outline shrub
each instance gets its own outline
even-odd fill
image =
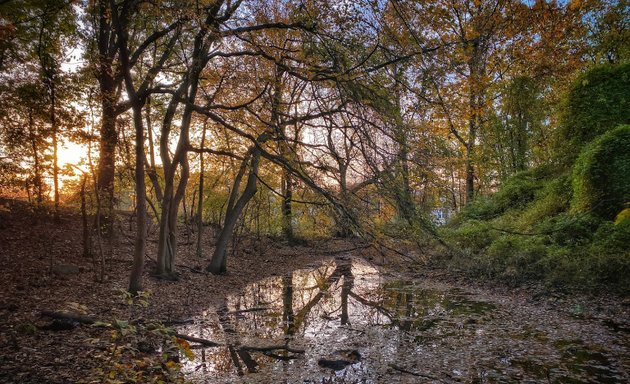
[[[590,242],[595,232],[601,223],[601,219],[595,216],[588,214],[581,214],[563,213],[555,217],[543,226],[544,230],[549,230],[551,239],[554,243],[561,246],[567,246],[582,245]]]
[[[630,125],[623,125],[603,135],[583,149],[575,165],[573,171],[573,193],[572,210],[576,212],[593,212],[603,218],[612,220],[624,208],[624,204],[630,200]]]
[[[527,207],[519,217],[512,220],[518,220],[518,226],[525,228],[539,228],[540,224],[567,210],[569,206],[572,194],[571,177],[565,174],[557,177],[552,180],[547,181],[543,188],[541,188],[536,197]]]
[[[482,220],[487,220],[495,218],[510,210],[517,210],[522,209],[535,199],[539,190],[543,188],[547,179],[551,176],[551,172],[549,168],[545,167],[539,167],[531,170],[525,171],[518,173],[506,180],[499,190],[494,194],[487,197],[481,196],[465,208],[462,214],[463,218]]]
[[[559,143],[564,149],[559,152],[574,160],[576,151],[596,137],[621,124],[630,124],[630,63],[613,66],[607,65],[596,67],[578,77],[570,88],[565,101],[564,111],[561,118],[562,124]]]
[[[455,246],[468,252],[478,252],[488,247],[496,237],[496,232],[491,229],[488,223],[472,221],[463,224],[455,230],[449,231],[446,235],[447,239]]]
[[[550,246],[547,250],[547,256],[540,262],[541,266],[545,271],[545,279],[547,283],[557,288],[578,287],[583,290],[587,290],[593,287],[593,279],[586,266],[587,257],[581,248],[562,246]]]
[[[594,236],[594,239],[588,250],[590,260],[592,264],[592,272],[593,276],[597,276],[598,283],[618,291],[623,294],[630,294],[630,249],[628,245],[630,244],[630,220],[625,220],[617,224],[610,222],[604,223],[597,231]]]
[[[494,274],[503,280],[513,285],[518,284],[526,280],[543,277],[543,272],[538,262],[546,256],[546,249],[540,237],[533,236],[505,235],[498,238],[489,246],[482,259],[486,259],[490,264],[488,267],[492,269]]]

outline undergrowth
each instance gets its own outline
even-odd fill
[[[619,293],[630,293],[630,217],[620,219],[615,222],[604,219],[591,212],[570,210],[572,195],[570,174],[557,175],[549,174],[543,178],[533,178],[535,171],[518,174],[508,182],[506,188],[491,196],[480,199],[470,205],[447,226],[441,229],[441,235],[456,251],[448,262],[451,267],[466,271],[472,275],[499,280],[513,286],[530,281],[540,281],[557,288],[577,288],[588,291],[604,288]]]

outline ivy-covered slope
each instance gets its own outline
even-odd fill
[[[516,174],[505,182],[494,195],[481,196],[463,210],[442,232],[456,251],[450,261],[451,266],[469,271],[474,274],[504,280],[511,284],[519,284],[529,280],[543,280],[550,285],[588,290],[601,289],[630,294],[630,124],[630,63],[626,65],[598,67],[582,75],[572,86],[566,98],[561,125],[558,131],[557,161]]]

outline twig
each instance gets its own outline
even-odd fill
[[[213,347],[222,346],[222,344],[209,340],[178,333],[175,333],[174,336],[180,339],[182,339],[188,341],[197,343],[207,347]]]
[[[253,308],[240,310],[232,311],[225,313],[228,315],[232,315],[245,313],[252,312],[265,311],[271,309],[268,307],[255,307]]]
[[[277,350],[285,350],[292,353],[296,353],[300,354],[305,353],[305,349],[300,349],[292,348],[286,345],[274,345],[270,346],[241,346],[241,349],[251,351],[265,352],[269,352]]]
[[[284,356],[280,355],[270,352],[263,352],[264,355],[267,356],[271,357],[278,360],[284,361],[288,361],[296,359],[300,358],[297,356],[291,355],[293,356]]]
[[[435,380],[442,382],[444,382],[443,380],[434,376],[429,375],[412,371],[406,369],[402,367],[390,363],[388,366],[393,369],[402,373],[404,373],[419,377],[423,377],[428,379]]]

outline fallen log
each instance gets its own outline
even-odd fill
[[[297,354],[301,354],[306,353],[304,349],[293,348],[286,345],[253,346],[239,346],[238,350],[261,352],[265,353],[280,350],[285,350],[285,351]],[[205,339],[182,334],[176,333],[174,336],[187,341],[197,343],[208,347],[231,346],[228,344],[224,344]]]
[[[201,338],[199,338],[187,335],[178,333],[175,333],[175,337],[191,342],[197,343],[207,347],[214,347],[221,346],[224,345],[213,341]]]
[[[246,309],[226,312],[227,315],[235,315],[247,313],[252,312],[265,311],[271,309],[268,307],[256,307],[252,308]]]
[[[300,354],[305,353],[305,350],[301,349],[292,348],[287,345],[273,345],[269,346],[241,346],[240,348],[245,350],[252,351],[265,352],[269,352],[279,350],[285,350],[292,353]]]
[[[97,320],[92,317],[75,314],[67,312],[41,311],[41,317],[48,317],[53,319],[73,321],[82,324],[94,324]]]
[[[102,322],[95,318],[90,316],[86,316],[67,312],[42,311],[40,316],[45,317],[88,325],[101,324],[107,324],[106,322]],[[270,352],[280,350],[285,350],[292,353],[300,354],[305,353],[305,350],[301,349],[292,348],[287,345],[272,345],[268,346],[241,346],[238,348],[245,351]],[[174,336],[183,340],[199,344],[205,347],[212,347],[227,346],[224,344],[201,338],[179,333],[173,333]],[[132,321],[131,323],[142,323],[141,319],[136,321]]]

